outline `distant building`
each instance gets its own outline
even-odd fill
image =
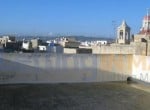
[[[77,41],[73,38],[64,38],[66,37],[62,38],[60,42],[59,42],[61,46],[65,47],[66,48],[79,48],[80,42]]]
[[[37,39],[31,39],[32,47],[33,49],[37,49],[38,47],[42,42],[42,39],[41,41],[38,37]]]
[[[149,40],[150,40],[150,15],[148,11],[146,16],[144,16],[142,26],[139,33],[135,35],[134,36],[134,42],[145,42]]]
[[[47,46],[47,51],[51,53],[56,53],[60,54],[61,52],[61,55],[64,51],[64,48],[62,46],[58,45],[55,45],[51,46]]]
[[[38,48],[40,52],[46,52],[47,50],[47,46],[43,45],[39,45]]]
[[[105,40],[97,40],[96,43],[96,45],[107,45],[107,41]]]
[[[118,27],[117,32],[117,38],[116,42],[120,44],[129,44],[130,42],[130,28],[126,23],[124,20],[121,25],[121,26]]]
[[[32,42],[30,41],[26,41],[28,40],[23,39],[22,47],[22,51],[25,52],[33,52],[34,50],[32,47]]]
[[[64,54],[92,54],[92,49],[84,48],[64,48]]]
[[[131,40],[130,37],[130,27],[129,27],[124,20],[121,25],[122,26],[119,26],[117,30],[117,34],[116,43],[115,43],[108,45],[96,46],[92,47],[92,50],[93,54],[128,54],[139,55],[150,56],[150,15],[148,11],[146,17],[145,15],[143,21],[142,26],[138,34],[132,36],[132,41],[129,40]]]
[[[47,52],[48,43],[44,42],[42,44],[41,42],[38,46],[38,51],[43,52]]]
[[[22,47],[22,41],[17,41],[15,42],[7,42],[4,44],[3,45],[4,52],[14,52],[17,51],[15,52],[21,51]]]
[[[0,39],[0,45],[6,44],[8,42],[15,42],[15,37],[11,36],[2,36]]]

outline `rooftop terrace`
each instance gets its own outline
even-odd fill
[[[17,85],[0,85],[0,110],[149,110],[150,108],[150,92],[135,88],[131,85],[126,83],[127,82],[106,82],[104,83],[86,83],[62,84],[35,84],[21,85],[23,84]],[[134,84],[134,86],[138,86],[140,85]]]

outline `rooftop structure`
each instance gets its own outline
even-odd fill
[[[64,38],[66,37],[62,38],[60,42],[59,42],[61,46],[68,48],[79,48],[80,42],[76,41],[76,39],[74,38]]]
[[[150,40],[150,14],[148,9],[147,14],[148,15],[144,16],[142,26],[139,33],[135,35],[134,36],[134,42],[146,42]]]
[[[4,36],[0,37],[0,45],[1,45],[5,44],[5,46],[7,42],[15,42],[15,37],[13,36]]]
[[[144,34],[149,35],[150,35],[150,14],[148,9],[147,14],[148,15],[144,16],[143,21],[143,23],[139,33],[140,34],[144,35],[142,34],[146,35]]]
[[[130,42],[130,27],[128,26],[124,20],[123,20],[122,24],[118,27],[117,32],[117,41],[116,42],[120,44],[129,44]]]

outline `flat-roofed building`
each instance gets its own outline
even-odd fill
[[[0,45],[6,44],[8,42],[15,42],[15,37],[13,36],[4,36],[0,37]]]

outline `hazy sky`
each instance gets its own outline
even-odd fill
[[[75,35],[98,36],[104,36],[108,37],[114,34],[114,26],[118,26],[122,21],[122,20],[126,20],[127,24],[132,28],[132,33],[137,33],[142,23],[143,16],[146,15],[147,8],[150,8],[150,0],[0,0],[0,34],[8,34],[31,35]]]

